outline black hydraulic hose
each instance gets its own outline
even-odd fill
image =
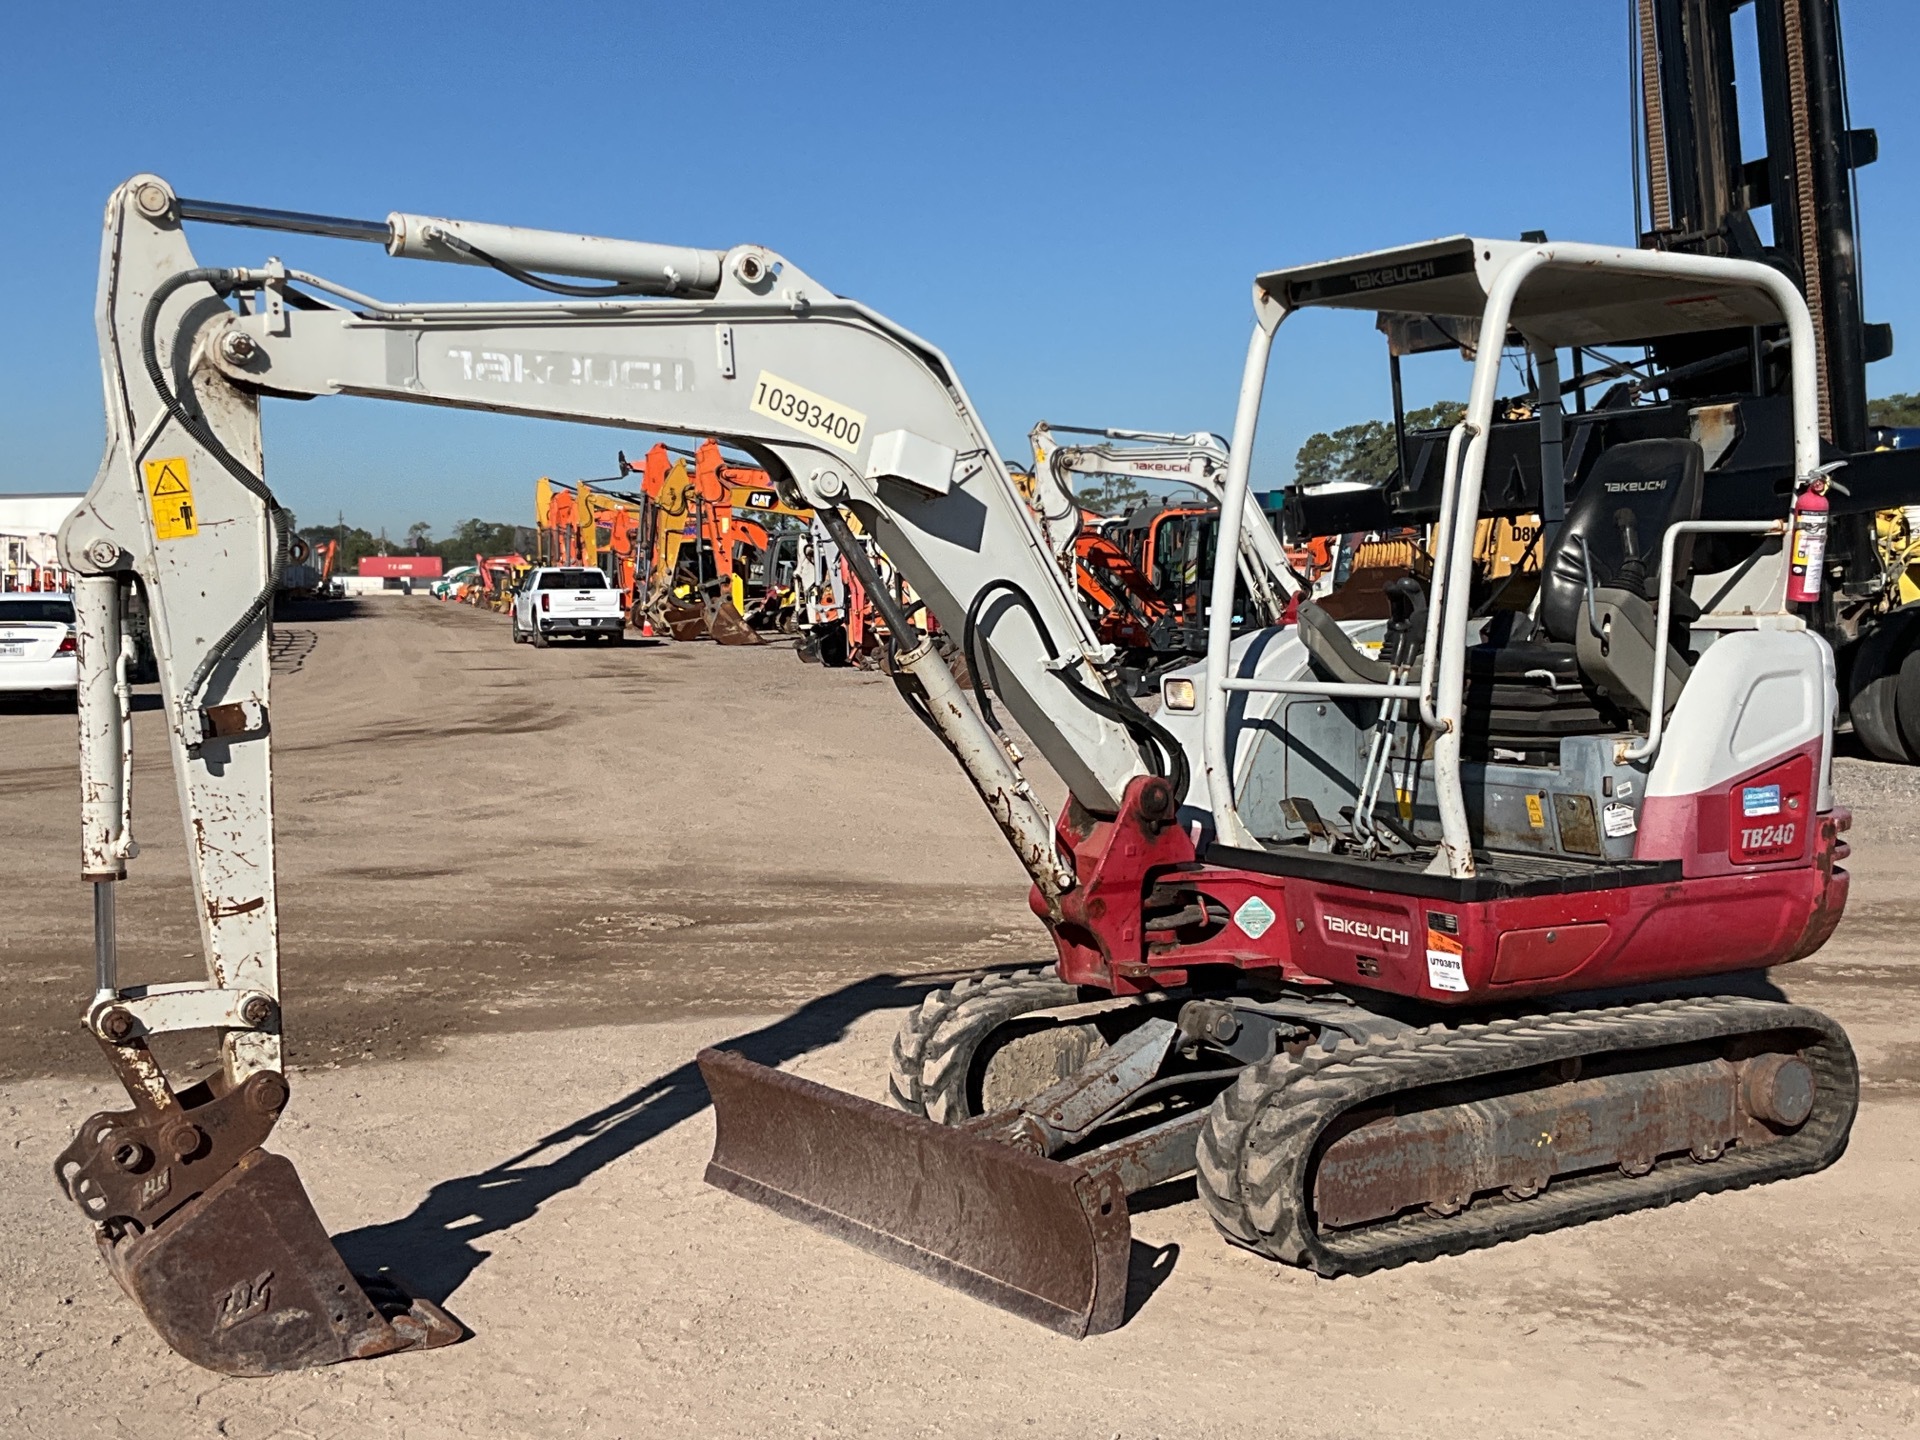
[[[452,250],[472,257],[525,285],[551,293],[570,297],[597,298],[619,297],[653,293],[657,288],[625,282],[613,282],[603,285],[584,285],[572,284],[540,276],[497,257],[448,232],[435,228],[433,235],[434,240]]]
[[[1088,707],[1125,728],[1141,746],[1153,774],[1169,780],[1176,806],[1185,801],[1192,774],[1184,749],[1170,732],[1129,698],[1123,703],[1091,686],[1066,669],[1058,669],[1054,672]],[[965,616],[962,633],[962,651],[968,667],[974,695],[990,727],[1000,729],[981,679],[985,669],[977,642],[979,615],[988,597],[1003,591],[1028,614],[1051,662],[1059,661],[1059,653],[1031,596],[1015,582],[1004,578],[992,580],[976,595]]]
[[[244,282],[246,272],[227,268],[202,267],[171,274],[156,287],[143,310],[140,333],[141,357],[150,382],[169,415],[245,489],[262,501],[272,538],[272,552],[266,584],[232,625],[209,648],[188,680],[182,700],[184,708],[195,708],[208,677],[242,634],[268,612],[286,565],[288,539],[282,510],[267,484],[229,451],[209,427],[184,407],[168,382],[158,357],[156,338],[159,315],[164,304],[174,293],[190,284],[205,283],[223,298]]]
[[[836,506],[828,506],[815,511],[817,516],[889,627],[890,635],[896,650],[903,647],[910,649],[919,643],[919,633],[891,590],[882,579]]]

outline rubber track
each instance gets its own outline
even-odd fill
[[[1322,1275],[1357,1274],[1463,1252],[1627,1212],[1818,1171],[1843,1153],[1857,1103],[1859,1071],[1846,1035],[1832,1020],[1806,1007],[1735,997],[1714,997],[1518,1017],[1450,1028],[1435,1026],[1328,1052],[1310,1048],[1298,1061],[1284,1055],[1248,1070],[1216,1099],[1198,1145],[1198,1189],[1215,1225],[1230,1242]],[[1804,1032],[1814,1038],[1801,1050],[1816,1078],[1815,1110],[1797,1132],[1759,1147],[1731,1149],[1715,1161],[1666,1160],[1642,1178],[1614,1171],[1554,1179],[1540,1196],[1522,1201],[1482,1200],[1450,1218],[1418,1213],[1347,1231],[1320,1233],[1312,1215],[1309,1168],[1317,1141],[1342,1113],[1400,1092],[1601,1053],[1616,1053],[1781,1031]]]
[[[932,992],[904,1019],[892,1045],[888,1101],[898,1109],[950,1125],[971,1118],[967,1082],[972,1059],[989,1033],[1007,1022],[1033,1012],[1078,1003],[1081,997],[1076,987],[1061,982],[1050,967],[975,976],[949,988]]]

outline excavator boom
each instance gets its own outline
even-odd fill
[[[1108,688],[1111,656],[1088,625],[944,356],[760,246],[697,250],[395,214],[383,222],[348,221],[182,199],[160,178],[139,175],[116,191],[107,208],[97,318],[108,400],[108,446],[94,484],[61,535],[78,577],[84,876],[94,886],[97,992],[86,1021],[135,1100],[134,1110],[94,1117],[59,1163],[60,1183],[91,1221],[126,1288],[175,1347],[211,1368],[249,1374],[445,1341],[458,1331],[432,1307],[345,1274],[289,1165],[260,1149],[287,1095],[281,1052],[267,629],[289,522],[263,478],[259,396],[346,394],[724,439],[759,459],[793,508],[810,508],[843,534],[851,513],[939,615],[964,616],[1006,709],[1086,804],[1113,810],[1129,782],[1170,759],[1151,745],[1152,724]],[[127,988],[119,983],[113,898],[132,854],[123,617],[136,586],[147,598],[206,960],[205,981]],[[181,228],[188,220],[381,242],[394,256],[594,279],[591,298],[392,305],[273,260],[248,270],[199,266]],[[1021,777],[1010,743],[972,708],[928,639],[890,616],[901,676],[919,710],[961,762],[1042,894],[1058,897],[1074,880],[1056,853],[1052,820]],[[151,1036],[192,1031],[216,1035],[220,1062],[212,1085],[175,1089],[146,1045]],[[571,507],[578,543],[597,544],[593,495],[548,491],[551,511]],[[213,1315],[211,1338],[185,1334]]]

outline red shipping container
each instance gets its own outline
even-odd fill
[[[357,564],[360,576],[383,578],[439,578],[442,574],[442,559],[436,555],[391,555],[362,557]]]

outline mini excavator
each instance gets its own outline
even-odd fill
[[[1123,1318],[1131,1194],[1185,1174],[1228,1242],[1325,1275],[1368,1271],[1819,1169],[1843,1153],[1858,1094],[1847,1037],[1815,1010],[1759,997],[1744,976],[1817,950],[1844,909],[1847,816],[1831,794],[1835,642],[1847,647],[1854,730],[1876,754],[1899,750],[1911,612],[1879,608],[1883,566],[1862,517],[1912,499],[1911,451],[1863,452],[1864,368],[1891,340],[1861,319],[1849,186],[1874,137],[1848,129],[1832,0],[1755,0],[1769,156],[1743,164],[1731,102],[1733,0],[1640,0],[1640,74],[1654,221],[1638,249],[1460,237],[1262,274],[1221,504],[1205,662],[1163,677],[1159,715],[1143,715],[1059,568],[1056,536],[1023,505],[951,366],[935,348],[756,245],[709,251],[398,214],[368,222],[186,199],[151,175],[121,186],[108,206],[98,315],[110,442],[94,487],[61,536],[80,619],[83,871],[93,890],[97,991],[85,1017],[133,1107],[90,1117],[55,1166],[119,1282],[171,1346],[213,1370],[254,1375],[450,1342],[460,1330],[439,1308],[342,1263],[290,1163],[263,1148],[290,1095],[281,1060],[266,630],[290,538],[261,466],[258,399],[343,393],[729,439],[763,466],[787,503],[811,510],[881,607],[890,603],[850,517],[961,637],[971,697],[904,611],[886,614],[901,692],[961,763],[1026,869],[1054,964],[966,981],[916,1005],[896,1038],[885,1106],[711,1051],[701,1055],[718,1122],[709,1180],[1070,1335],[1098,1333]],[[1428,551],[1356,607],[1290,596],[1297,623],[1231,633],[1266,358],[1284,317],[1310,307],[1369,312],[1398,357],[1475,339],[1467,413],[1443,431],[1397,435],[1399,474],[1376,495],[1303,497],[1300,537],[1418,525]],[[205,981],[119,985],[114,898],[131,858],[129,681],[149,609],[207,963]],[[492,268],[541,294],[527,303],[390,304],[272,260],[248,269],[198,267],[182,232],[196,222],[377,242],[395,257]],[[1477,536],[1519,515],[1540,517],[1528,603],[1504,606],[1475,584]],[[214,1036],[219,1063],[204,1080],[176,1085],[147,1042],[180,1031]],[[1070,789],[1056,820],[1028,787],[1002,709]],[[1529,359],[1529,395],[1496,394],[1505,352]],[[1581,371],[1605,347],[1646,347],[1647,363]],[[1773,207],[1764,247],[1748,215]]]
[[[1065,426],[1041,421],[1028,434],[1034,457],[1029,496],[1049,542],[1073,572],[1102,640],[1127,652],[1129,664],[1146,680],[1170,664],[1184,663],[1205,652],[1207,630],[1202,555],[1213,542],[1229,458],[1226,442],[1216,435]],[[1246,625],[1283,623],[1289,598],[1302,586],[1259,504],[1250,498],[1241,534],[1240,589],[1235,598],[1235,634]],[[1090,524],[1075,493],[1075,482],[1096,476],[1179,484],[1195,489],[1199,503],[1145,505],[1107,527]],[[1089,437],[1063,445],[1061,436]]]
[[[267,628],[289,528],[264,475],[260,399],[341,394],[722,439],[755,458],[790,506],[812,509],[885,616],[901,695],[962,766],[1026,871],[1053,965],[935,992],[903,1024],[883,1105],[710,1049],[699,1057],[717,1115],[710,1181],[1069,1335],[1112,1329],[1124,1315],[1132,1193],[1188,1174],[1223,1237],[1255,1254],[1329,1275],[1367,1271],[1820,1169],[1842,1153],[1856,1107],[1857,1073],[1846,1035],[1822,1014],[1725,981],[1817,950],[1843,911],[1847,817],[1831,790],[1834,654],[1792,599],[1798,514],[1703,520],[1727,446],[1715,411],[1679,434],[1612,443],[1564,493],[1559,358],[1568,348],[1740,323],[1785,335],[1793,485],[1825,486],[1811,320],[1800,290],[1776,268],[1735,257],[1460,236],[1259,275],[1214,553],[1205,662],[1164,678],[1158,716],[1139,707],[941,351],[759,245],[711,251],[399,213],[371,222],[192,199],[140,174],[108,202],[97,315],[109,413],[103,466],[60,537],[79,616],[83,873],[93,890],[97,991],[85,1019],[132,1105],[88,1118],[55,1167],[120,1284],[174,1349],[215,1371],[260,1374],[448,1342],[460,1332],[436,1306],[346,1268],[289,1161],[264,1148],[291,1095],[281,1053]],[[1470,320],[1531,356],[1545,535],[1538,596],[1525,613],[1488,614],[1471,581],[1506,344],[1477,348],[1466,415],[1447,434],[1428,579],[1388,586],[1386,615],[1341,621],[1295,596],[1296,624],[1231,634],[1269,351],[1286,316],[1312,308]],[[149,616],[206,960],[205,980],[131,987],[119,981],[114,898],[132,857],[126,615],[140,596]],[[200,223],[378,243],[397,259],[486,267],[536,291],[531,300],[383,301],[274,258],[242,269],[197,264],[184,230]],[[971,693],[874,574],[850,515],[959,640]],[[219,1064],[197,1084],[176,1084],[148,1043],[181,1031],[211,1035]],[[1070,792],[1052,815],[1020,772],[1023,747],[1040,752]]]

